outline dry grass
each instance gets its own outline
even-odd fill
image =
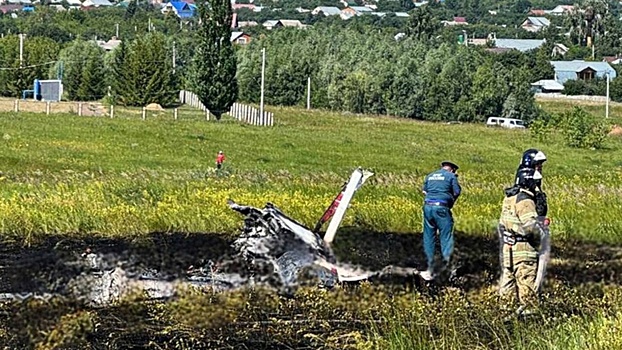
[[[49,102],[50,108],[49,112],[54,114],[59,113],[67,113],[78,114],[79,108],[82,107],[82,115],[88,116],[109,115],[108,109],[102,104],[98,102],[70,102],[62,101],[60,102]],[[47,102],[40,101],[7,98],[0,98],[0,112],[14,112],[16,107],[16,100],[17,102],[17,107],[19,112],[41,113],[47,113]]]

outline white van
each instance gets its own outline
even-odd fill
[[[486,123],[487,126],[499,126],[513,129],[515,128],[524,129],[525,127],[524,122],[519,119],[507,118],[493,117],[489,117]]]

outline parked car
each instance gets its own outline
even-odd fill
[[[525,125],[523,121],[519,119],[507,118],[493,117],[489,117],[486,123],[487,126],[499,126],[513,129],[517,128],[520,129],[524,129]]]

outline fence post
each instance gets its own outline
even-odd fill
[[[114,118],[114,105],[111,105],[110,108],[110,117],[111,119]]]
[[[174,120],[177,120],[178,118],[178,110],[176,107],[174,110]]]
[[[144,106],[142,109],[142,120],[145,120],[146,118],[146,109]]]
[[[14,103],[14,112],[19,112],[19,99],[16,99]]]
[[[46,103],[46,115],[50,115],[50,103],[48,100]]]
[[[205,110],[206,116],[206,121],[209,121],[210,119],[209,112],[206,108]]]
[[[81,116],[82,116],[82,102],[79,102],[78,105],[78,115]]]

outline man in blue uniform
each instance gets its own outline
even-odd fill
[[[447,267],[450,261],[454,245],[454,239],[453,234],[454,222],[451,210],[461,193],[461,189],[456,172],[459,167],[455,164],[448,161],[441,162],[441,168],[427,175],[422,188],[425,197],[423,211],[424,221],[423,244],[428,266],[426,271],[421,272],[421,276],[426,280],[433,280],[436,276],[434,265],[435,239],[437,230],[439,231],[441,250],[443,261],[443,269]]]

